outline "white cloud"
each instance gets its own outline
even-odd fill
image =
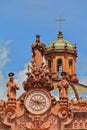
[[[8,45],[12,43],[12,40],[7,40],[3,43],[6,45]]]
[[[8,79],[6,78],[8,77],[3,75],[3,70],[5,66],[6,68],[6,64],[10,61],[9,52],[10,54],[9,46],[11,42],[12,44],[12,41],[10,40],[5,40],[7,41],[0,40],[0,87],[1,85],[0,90],[0,99],[7,100],[7,95],[6,94],[7,88],[6,87],[6,83]],[[22,85],[23,81],[26,80],[26,74],[25,74],[27,70],[27,65],[28,65],[27,63],[24,67],[24,69],[19,71],[20,72],[15,72],[15,83],[16,81],[20,89],[17,93],[18,97],[17,95],[18,98],[24,91]]]
[[[9,46],[12,41],[10,40],[5,40],[7,41],[0,40],[0,100],[1,98],[6,99],[6,79],[3,74],[3,70],[5,66],[8,62],[10,59],[9,60],[9,55],[10,51],[9,50]]]
[[[9,45],[12,41],[11,40],[3,41],[1,39],[0,44],[0,71],[2,71],[2,70],[7,63],[10,59],[9,58],[9,52],[10,54],[9,49],[8,47]]]
[[[17,96],[18,98],[24,91],[22,84],[24,80],[25,81],[27,77],[26,75],[27,69],[27,65],[30,63],[27,63],[24,67],[24,69],[19,71],[20,72],[15,73],[16,79],[15,80],[18,85],[20,89],[19,91],[18,89]]]
[[[7,91],[6,86],[6,81],[4,76],[3,75],[1,71],[0,72],[0,99],[6,100],[7,99],[6,92]]]

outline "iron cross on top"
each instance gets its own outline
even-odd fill
[[[66,20],[60,17],[59,19],[56,19],[56,21],[60,22],[59,29],[61,32],[62,28],[62,21],[64,21]]]

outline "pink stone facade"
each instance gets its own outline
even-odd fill
[[[75,87],[75,83],[79,84],[79,82],[75,82],[68,77],[67,73],[63,72],[61,76],[63,76],[59,80],[56,76],[49,72],[49,70],[48,66],[44,63],[43,64],[43,59],[44,53],[46,56],[46,48],[44,44],[40,42],[39,36],[38,36],[35,43],[32,46],[32,66],[28,66],[28,69],[26,75],[27,75],[27,79],[23,82],[23,87],[25,91],[18,99],[16,96],[17,90],[20,90],[19,89],[18,85],[14,82],[13,73],[9,73],[9,80],[7,83],[7,88],[8,92],[10,89],[9,95],[7,95],[8,99],[8,101],[6,101],[0,100],[0,130],[77,130],[75,129],[82,130],[87,130],[87,100],[83,100],[80,98],[78,93]],[[74,100],[69,101],[68,92],[68,88],[71,86],[75,94],[76,99]],[[51,94],[51,90],[52,92],[54,89],[54,84],[58,85],[57,86],[56,91],[59,91],[59,98],[58,102]],[[82,85],[85,87],[87,86]]]

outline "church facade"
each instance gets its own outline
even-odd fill
[[[63,38],[62,32],[60,30],[58,34],[58,39],[50,44],[47,48],[46,45],[40,41],[40,36],[36,34],[36,40],[32,45],[32,58],[31,65],[28,65],[27,74],[26,72],[27,78],[23,83],[23,87],[25,91],[20,97],[16,98],[16,93],[19,88],[17,84],[15,83],[14,78],[14,73],[10,73],[8,74],[9,78],[9,80],[6,85],[7,87],[7,96],[8,100],[6,101],[0,100],[0,130],[87,130],[87,100],[86,100],[79,96],[80,89],[81,90],[85,91],[86,88],[87,90],[87,86],[80,84],[76,74],[76,62],[77,54],[76,45],[72,45],[69,41],[65,41]],[[57,92],[57,94],[55,97],[55,92]],[[72,96],[71,98],[72,92],[74,96]]]

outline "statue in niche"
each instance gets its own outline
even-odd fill
[[[68,92],[69,82],[67,80],[67,76],[66,78],[67,73],[66,72],[62,72],[61,74],[62,78],[60,82],[59,80],[59,84],[58,82],[57,86],[59,89],[59,99],[62,100],[68,100]]]
[[[8,76],[9,76],[9,80],[6,85],[8,88],[7,93],[8,101],[15,101],[16,99],[16,90],[20,90],[19,89],[18,85],[14,82],[14,76],[13,78],[14,74],[15,73],[9,73]]]

